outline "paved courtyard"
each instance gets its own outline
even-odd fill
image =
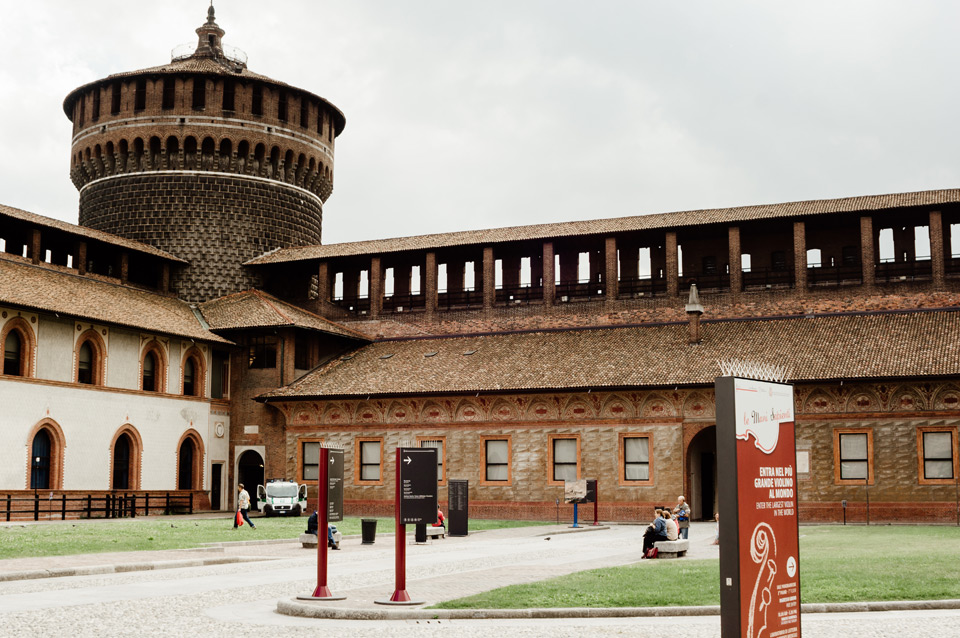
[[[316,553],[293,542],[236,544],[195,551],[169,551],[0,561],[0,579],[13,578],[0,583],[0,635],[7,636],[305,636],[487,636],[493,631],[514,637],[647,636],[669,635],[673,638],[720,636],[717,615],[640,618],[562,618],[475,620],[370,620],[302,618],[277,613],[278,604],[289,604],[299,595],[310,594],[316,582]],[[612,526],[569,533],[565,527],[541,527],[481,532],[466,538],[439,539],[424,545],[408,545],[407,591],[430,604],[513,583],[527,582],[593,567],[632,563],[640,560],[640,526]],[[380,535],[373,546],[361,546],[359,538],[344,539],[342,551],[330,553],[329,584],[334,593],[348,597],[344,601],[303,604],[338,607],[347,616],[385,609],[372,601],[387,598],[394,590],[394,537]],[[803,636],[852,638],[902,635],[906,626],[912,638],[960,635],[960,610],[808,614],[803,617]],[[695,525],[691,535],[691,558],[716,558],[718,549],[711,544],[713,525]],[[76,570],[78,575],[41,578],[21,578],[56,569]],[[225,530],[225,540],[234,538],[231,530]]]

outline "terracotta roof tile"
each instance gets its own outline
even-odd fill
[[[200,309],[212,330],[221,330],[247,328],[291,326],[315,330],[330,334],[368,341],[369,337],[290,304],[259,290],[248,290],[216,299],[200,304]]]
[[[711,384],[719,374],[718,359],[750,357],[765,362],[782,363],[792,370],[791,381],[941,376],[960,375],[960,312],[935,311],[910,313],[714,322],[703,323],[703,343],[688,345],[686,323],[662,325],[373,342],[309,374],[289,386],[264,394],[265,398],[391,395],[690,385]]]
[[[51,228],[116,246],[180,263],[187,263],[185,260],[147,244],[127,239],[108,233],[72,224],[59,220],[0,204],[0,217],[11,217],[38,226]]]
[[[68,271],[46,266],[37,266],[14,259],[0,257],[0,303],[62,314],[96,322],[125,326],[141,330],[214,342],[231,343],[204,328],[200,319],[188,304],[175,298],[140,289],[78,275]]]
[[[426,235],[325,245],[287,248],[264,254],[245,263],[256,265],[359,255],[433,249],[456,246],[481,245],[515,241],[599,235],[643,230],[676,228],[764,219],[786,218],[835,213],[879,210],[893,208],[960,203],[960,189],[940,190],[823,200],[815,200],[774,204],[697,210],[605,219],[556,223]]]

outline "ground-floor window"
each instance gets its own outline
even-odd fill
[[[504,484],[509,484],[511,480],[511,442],[509,437],[483,437],[481,450],[484,478],[483,483]]]
[[[579,436],[565,435],[549,435],[550,468],[551,474],[548,482],[555,484],[579,479],[579,451],[580,443]]]
[[[382,480],[382,454],[383,438],[361,438],[356,440],[355,460],[355,482],[359,484],[380,484]]]
[[[301,442],[301,461],[300,465],[301,471],[300,481],[312,480],[313,481],[319,480],[319,451],[322,445],[322,441],[314,441],[306,440]]]
[[[918,429],[918,455],[920,463],[920,482],[929,484],[948,483],[952,482],[957,475],[956,428],[950,427],[936,426],[938,427],[922,427]]]
[[[873,472],[873,431],[867,428],[834,429],[834,468],[835,482],[839,484],[872,484],[874,479]]]
[[[651,482],[650,443],[650,437],[630,434],[622,434],[620,438],[620,455],[621,459],[620,470],[620,482],[632,485]]]

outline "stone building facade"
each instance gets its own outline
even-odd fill
[[[163,66],[110,76],[75,89],[63,105],[74,126],[70,175],[81,194],[79,227],[0,205],[0,343],[5,357],[0,389],[33,397],[0,435],[7,473],[0,473],[0,492],[34,489],[30,450],[38,439],[50,449],[45,490],[114,490],[118,457],[139,488],[187,490],[215,509],[229,509],[237,482],[252,486],[274,477],[316,481],[318,447],[331,443],[345,448],[347,514],[387,514],[392,510],[395,449],[402,444],[437,447],[441,502],[450,479],[468,479],[473,516],[554,518],[566,478],[597,478],[600,517],[615,520],[647,519],[654,507],[686,494],[697,518],[713,518],[718,471],[713,383],[720,360],[745,356],[784,364],[796,389],[798,490],[801,521],[956,521],[960,508],[960,383],[960,189],[714,209],[322,245],[322,207],[333,188],[333,142],[343,129],[344,116],[323,97],[250,72],[243,56],[225,46],[211,7],[195,48]],[[695,283],[701,305],[688,302]]]

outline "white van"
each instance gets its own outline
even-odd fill
[[[299,485],[295,482],[279,479],[272,479],[264,485],[258,485],[257,490],[258,506],[266,517],[286,515],[300,516],[307,508],[307,485]]]

